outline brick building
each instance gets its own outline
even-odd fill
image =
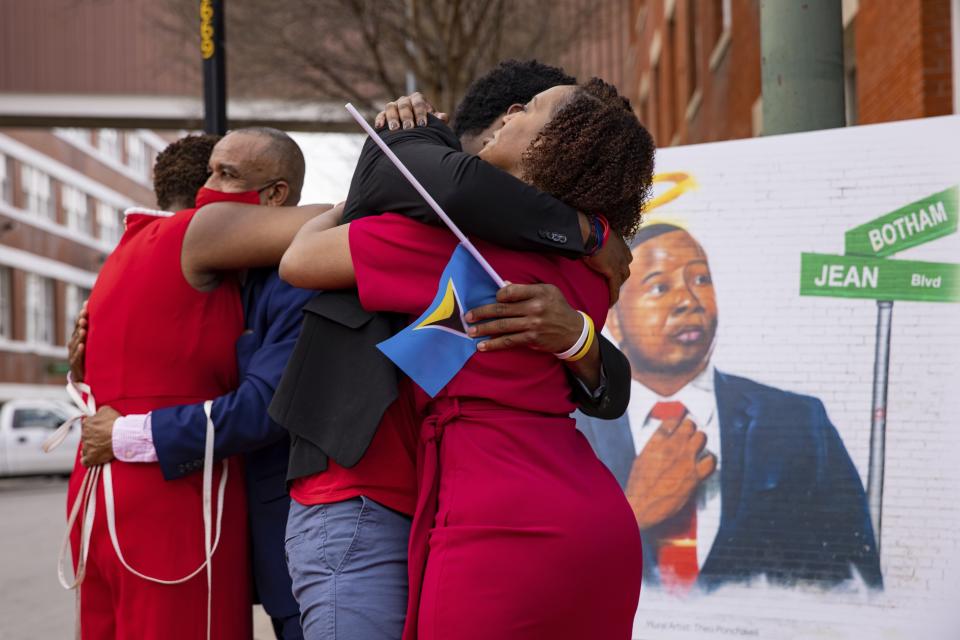
[[[75,127],[28,127],[9,117],[23,103],[54,112],[63,105],[82,115],[97,110],[107,114],[130,103],[143,111],[152,93],[186,94],[196,81],[178,68],[159,68],[164,45],[161,37],[123,39],[117,35],[139,32],[149,17],[147,2],[115,3],[72,3],[67,0],[40,0],[32,3],[0,3],[0,401],[9,396],[45,394],[62,387],[67,365],[67,344],[78,309],[88,295],[102,263],[116,243],[123,229],[122,210],[133,205],[153,207],[152,168],[155,156],[169,142],[164,136],[147,129],[116,129],[104,124],[75,122]]]
[[[143,0],[108,0],[88,3],[71,0],[32,0],[28,2],[0,2],[0,402],[11,396],[49,394],[61,389],[67,368],[67,343],[77,311],[87,297],[103,261],[115,245],[123,229],[122,211],[131,205],[155,207],[151,172],[156,154],[185,129],[199,129],[202,119],[200,58],[189,53],[197,44],[167,8],[192,4]],[[232,126],[256,124],[310,129],[332,120],[323,104],[305,105],[241,95],[229,103]],[[350,117],[337,104],[336,116],[346,124]]]
[[[61,384],[66,370],[66,345],[79,307],[87,297],[102,263],[122,233],[122,209],[134,205],[152,206],[151,169],[155,155],[167,142],[152,131],[103,129],[1,129],[0,134],[0,388],[13,383],[31,385],[31,389],[18,389],[20,393],[42,393],[35,385]]]
[[[564,62],[581,76],[597,74],[618,82],[661,147],[748,137],[762,134],[760,35],[760,0],[606,0],[595,4],[599,25]],[[958,113],[960,0],[842,0],[843,11],[847,121],[849,125],[874,123]]]

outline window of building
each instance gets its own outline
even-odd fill
[[[677,111],[680,100],[678,94],[681,83],[677,81],[677,37],[676,20],[675,13],[667,20],[664,48],[664,54],[665,74],[661,77],[665,84],[663,91],[665,100],[663,121],[666,126],[663,139],[665,144],[673,144],[673,139],[678,130],[678,125]]]
[[[66,218],[66,225],[71,229],[79,231],[83,233],[89,233],[90,228],[89,223],[89,209],[88,200],[86,194],[79,190],[70,186],[64,185],[62,188],[62,200]]]
[[[686,57],[687,61],[686,70],[687,103],[686,118],[691,118],[698,108],[701,95],[700,90],[700,44],[697,7],[699,0],[687,0],[686,7]]]
[[[650,121],[651,117],[650,94],[650,78],[649,74],[644,74],[639,85],[638,93],[639,97],[639,116],[643,125],[648,131],[652,131]]]
[[[56,220],[56,204],[52,192],[51,180],[48,175],[28,165],[21,165],[21,184],[25,199],[26,209],[30,212],[54,221]]]
[[[101,202],[97,202],[96,219],[99,238],[112,245],[117,243],[121,235],[121,228],[119,214],[115,208]]]
[[[65,329],[64,342],[68,344],[72,335],[76,319],[82,306],[83,302],[89,298],[91,290],[72,284],[67,284],[65,294],[64,317],[64,325]]]
[[[31,343],[54,344],[55,313],[54,300],[54,282],[47,278],[29,272],[26,276],[26,340]]]
[[[116,160],[121,160],[120,134],[116,129],[100,129],[98,133],[98,149],[104,154]]]
[[[751,125],[752,135],[756,137],[763,135],[763,117],[762,96],[759,96],[754,102],[751,108]]]
[[[731,41],[732,15],[731,0],[711,0],[711,39],[713,46],[709,63],[711,70],[715,69],[723,59]]]
[[[653,64],[651,71],[651,76],[649,102],[650,108],[648,130],[653,136],[658,147],[662,138],[660,128],[660,122],[662,117],[659,100],[661,91],[660,80],[660,65],[659,60]]]
[[[149,159],[147,146],[139,135],[133,132],[128,132],[125,136],[127,163],[130,168],[139,176],[145,179],[149,178]]]
[[[92,146],[91,139],[91,132],[89,129],[75,128],[56,128],[55,132],[76,144],[88,148]]]
[[[12,204],[12,166],[10,160],[4,155],[0,153],[0,201],[10,204]]]
[[[12,335],[13,302],[12,295],[12,273],[11,268],[0,266],[0,338],[11,339]]]

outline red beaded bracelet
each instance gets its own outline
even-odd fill
[[[597,214],[595,217],[601,222],[603,229],[603,238],[602,236],[601,246],[605,246],[608,241],[611,229],[608,220],[602,214]]]

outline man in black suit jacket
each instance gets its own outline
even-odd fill
[[[672,225],[658,224],[643,228],[634,241],[633,275],[608,325],[630,360],[634,380],[628,414],[612,423],[580,416],[579,427],[620,482],[635,512],[644,542],[645,578],[682,592],[695,583],[704,588],[762,576],[773,582],[833,585],[858,576],[870,587],[882,587],[878,555],[860,477],[819,399],[787,392],[715,370],[709,362],[717,327],[717,305],[706,253],[686,231]],[[652,414],[670,405],[678,408],[677,417],[659,419]]]

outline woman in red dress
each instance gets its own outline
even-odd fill
[[[417,405],[423,415],[419,457],[420,491],[410,544],[410,602],[405,639],[629,639],[639,594],[642,564],[639,533],[630,508],[616,480],[599,461],[569,415],[574,409],[564,363],[552,354],[525,349],[483,353],[482,348],[434,399],[417,389]],[[586,212],[605,213],[614,230],[628,237],[636,229],[652,177],[653,143],[624,100],[608,85],[596,80],[579,87],[555,87],[538,95],[523,110],[505,117],[503,128],[487,144],[479,157]],[[458,242],[448,230],[389,214],[359,220],[324,233],[305,226],[283,259],[280,274],[294,285],[318,288],[357,287],[365,309],[419,315],[431,304],[442,272]],[[608,290],[604,279],[581,262],[537,254],[512,252],[478,241],[477,248],[506,280],[519,283],[545,282],[557,286],[572,306],[591,316],[599,331],[607,312]]]

